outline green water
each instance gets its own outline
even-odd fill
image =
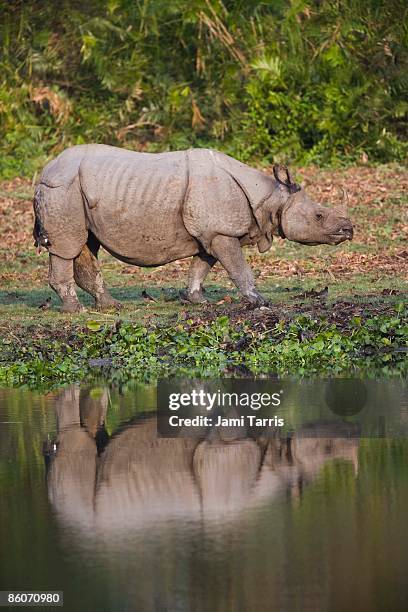
[[[408,609],[408,439],[385,437],[378,439],[337,437],[338,423],[329,424],[325,438],[309,439],[293,438],[289,449],[287,441],[241,438],[230,443],[202,440],[156,438],[155,389],[141,386],[123,393],[102,386],[89,388],[72,387],[47,396],[21,390],[0,390],[0,589],[63,590],[65,611],[251,611],[264,610],[305,611],[404,611]],[[407,423],[407,407],[400,384],[391,382],[380,401],[401,401],[401,419]]]

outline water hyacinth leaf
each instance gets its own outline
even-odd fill
[[[101,325],[98,321],[92,320],[88,320],[86,324],[88,329],[95,332],[100,331],[102,326]]]

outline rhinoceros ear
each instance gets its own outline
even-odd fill
[[[287,167],[279,165],[273,165],[273,173],[276,180],[279,184],[284,185],[288,189],[291,194],[295,193],[301,189],[299,185],[292,180],[291,176]],[[284,171],[286,175],[286,179],[282,180],[280,176],[280,171]]]

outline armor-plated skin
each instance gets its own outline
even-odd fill
[[[73,312],[83,309],[76,296],[75,283],[95,297],[97,308],[117,306],[104,284],[97,259],[98,250],[101,245],[115,257],[129,264],[144,266],[158,266],[175,260],[194,256],[189,278],[187,297],[193,302],[202,301],[202,281],[217,260],[223,265],[242,294],[252,303],[261,304],[265,301],[256,290],[252,273],[243,256],[241,246],[256,243],[260,252],[269,250],[274,234],[306,244],[337,244],[352,237],[352,225],[344,212],[328,209],[316,204],[295,184],[287,183],[243,164],[221,153],[205,149],[196,149],[159,154],[138,153],[104,145],[80,145],[66,150],[46,166],[36,188],[34,199],[35,222],[34,235],[37,245],[46,247],[50,255],[50,284],[63,301],[62,310]]]

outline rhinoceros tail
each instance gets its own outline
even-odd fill
[[[51,242],[50,241],[47,233],[43,225],[40,214],[41,204],[42,191],[37,187],[34,195],[33,204],[35,218],[33,231],[34,243],[34,247],[43,247],[47,248],[51,246]]]

